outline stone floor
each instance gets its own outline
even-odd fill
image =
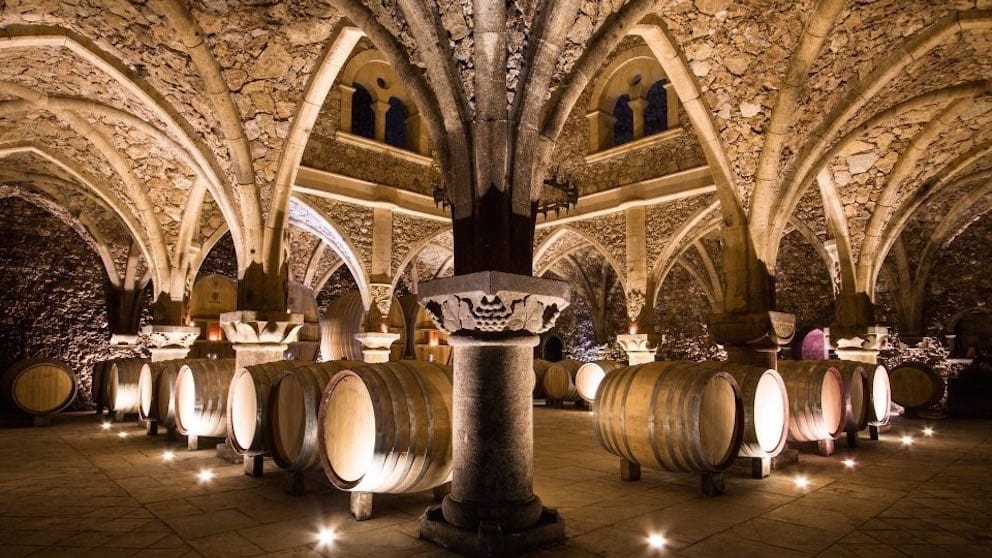
[[[841,449],[830,459],[802,453],[799,464],[761,481],[732,475],[724,497],[701,498],[696,476],[645,470],[641,482],[625,483],[618,480],[618,462],[596,445],[588,411],[558,409],[535,408],[536,490],[547,505],[558,507],[567,522],[567,544],[536,552],[533,556],[715,556],[720,557],[863,556],[867,557],[992,556],[992,422],[934,421],[935,437],[922,437],[923,422],[898,419],[878,443],[864,440],[856,450]],[[163,462],[164,439],[147,437],[135,424],[119,424],[104,432],[96,416],[63,416],[50,428],[0,427],[0,556],[139,556],[146,558],[161,556],[449,556],[446,552],[417,538],[419,514],[432,502],[429,494],[378,497],[373,520],[357,523],[347,514],[347,495],[328,488],[318,473],[306,480],[311,491],[301,498],[283,494],[280,472],[268,462],[264,479],[245,478],[240,467],[216,459],[214,451],[177,452],[175,461]],[[332,545],[317,546],[316,533],[322,528],[333,528],[338,536]],[[668,542],[662,550],[654,550],[645,543],[649,534],[662,534]],[[198,483],[197,474],[207,468],[217,475],[211,482]],[[854,470],[846,470],[840,461],[850,455],[858,461]],[[915,435],[915,444],[905,448],[900,441],[903,434]],[[809,487],[799,489],[794,481],[799,474],[808,477]]]

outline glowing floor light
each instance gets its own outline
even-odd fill
[[[318,532],[317,537],[317,542],[318,546],[328,546],[334,543],[337,538],[337,534],[335,530],[328,528],[323,528]]]
[[[856,462],[855,460],[851,458],[847,458],[842,461],[843,465],[848,469],[852,469],[856,466]]]
[[[107,431],[105,430],[110,430],[112,427],[112,423],[108,421],[104,421],[101,425],[102,430]]]
[[[166,462],[170,462],[174,460],[175,456],[174,452],[170,450],[165,450],[162,454],[162,460]]]
[[[805,476],[800,475],[795,478],[794,483],[797,488],[804,489],[808,488],[810,483],[809,479]]]
[[[125,439],[128,435],[128,432],[124,431],[122,431],[118,433],[118,436],[123,439],[124,437]]]
[[[914,442],[914,438],[910,435],[903,435],[901,439],[901,442],[903,446],[911,446]]]
[[[655,533],[650,535],[647,540],[649,546],[654,549],[661,549],[667,544],[667,540],[664,535],[659,534]]]
[[[210,481],[214,478],[215,474],[212,470],[204,469],[199,472],[197,476],[200,483],[205,483]]]
[[[923,435],[927,437],[931,437],[934,435],[934,431],[931,427],[927,426],[922,429],[922,431]]]

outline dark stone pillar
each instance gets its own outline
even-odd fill
[[[423,283],[420,287],[420,300],[438,326],[451,334],[448,342],[454,346],[453,419],[453,475],[451,491],[440,506],[428,510],[422,521],[421,536],[461,553],[488,556],[515,555],[540,545],[564,541],[564,523],[554,510],[544,508],[533,490],[533,349],[541,333],[552,327],[560,311],[569,304],[568,286],[559,282],[499,272],[481,272]]]

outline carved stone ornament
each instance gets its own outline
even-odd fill
[[[568,306],[570,300],[568,286],[561,282],[500,272],[480,272],[430,281],[420,285],[420,304],[426,308],[436,326],[448,333],[473,332],[536,335],[552,328],[561,311]]]
[[[710,330],[716,342],[721,345],[738,346],[749,346],[769,349],[790,343],[795,334],[795,316],[787,313],[772,311],[765,312],[713,314],[710,318]]]
[[[656,347],[649,346],[649,336],[646,334],[622,334],[617,336],[617,342],[622,347],[625,352],[655,352]]]
[[[636,321],[641,312],[646,302],[646,297],[645,293],[638,289],[632,289],[626,293],[627,313],[630,320],[632,322]]]
[[[872,351],[879,351],[885,348],[888,336],[888,328],[883,326],[876,326],[853,329],[841,328],[836,325],[826,330],[831,344],[835,349],[856,349]]]
[[[262,343],[283,344],[292,343],[296,341],[299,332],[303,325],[303,315],[298,313],[278,312],[259,312],[246,310],[222,313],[220,317],[220,323],[228,340],[235,344],[258,344]]]
[[[199,328],[195,326],[148,325],[142,328],[140,337],[144,338],[147,345],[152,348],[165,348],[176,347],[187,348],[191,347],[199,336],[200,332]]]
[[[387,320],[389,316],[393,293],[393,288],[391,284],[385,283],[370,283],[370,295],[373,303],[378,310],[383,320]]]

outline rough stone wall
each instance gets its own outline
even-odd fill
[[[344,294],[349,292],[358,290],[357,284],[347,267],[342,265],[330,277],[316,297],[318,308],[322,314],[330,302]]]
[[[988,307],[992,298],[992,276],[989,272],[989,263],[992,259],[992,215],[987,214],[972,224],[945,248],[932,270],[925,295],[925,325],[927,334],[939,336],[949,332],[943,331],[951,318],[960,311],[977,307]]]
[[[572,288],[571,305],[562,311],[555,326],[548,332],[562,338],[566,357],[582,361],[589,361],[605,358],[613,360],[625,360],[625,355],[617,344],[615,338],[616,334],[626,332],[627,324],[625,298],[619,282],[615,282],[608,296],[607,329],[611,333],[605,344],[597,342],[594,330],[591,305],[583,294],[583,290],[575,288],[575,282],[565,274],[548,273],[543,277],[569,283]]]
[[[197,278],[212,274],[222,275],[237,280],[238,278],[238,269],[235,248],[230,233],[225,233],[211,249],[202,263],[197,274]]]
[[[711,310],[710,306],[702,289],[684,268],[676,265],[666,278],[664,283],[661,287],[655,308],[657,321],[656,331],[665,337],[660,345],[657,359],[662,360],[691,360],[696,361],[725,358],[725,354],[717,346],[708,333],[707,317]]]
[[[17,198],[0,199],[0,291],[0,370],[24,358],[47,357],[66,361],[80,380],[80,390],[72,408],[79,409],[92,404],[90,393],[93,362],[125,356],[139,356],[137,350],[113,348],[109,345],[110,334],[105,299],[105,271],[97,256],[72,229],[42,210]],[[147,323],[149,314],[145,310],[142,323]]]
[[[817,250],[798,232],[793,232],[784,236],[782,240],[776,268],[776,306],[778,310],[795,314],[797,326],[806,326],[825,327],[834,321],[835,313],[832,281],[824,261]]]

